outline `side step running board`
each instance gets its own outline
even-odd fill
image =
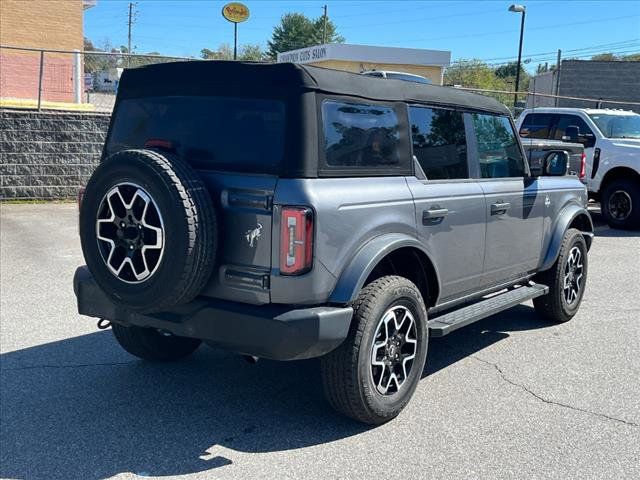
[[[428,325],[431,337],[440,337],[465,326],[537,297],[547,294],[549,289],[545,285],[530,283],[529,285],[516,288],[490,297],[486,299],[429,320]]]

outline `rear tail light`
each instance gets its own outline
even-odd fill
[[[146,148],[158,148],[168,150],[170,151],[175,150],[175,145],[171,141],[163,139],[156,138],[146,139],[144,146]]]
[[[299,275],[307,272],[312,268],[313,248],[313,213],[310,208],[300,207],[282,207],[281,219],[280,256],[280,273],[284,275]]]
[[[581,155],[581,164],[580,168],[579,179],[581,179],[585,178],[586,174],[586,154],[583,152]]]

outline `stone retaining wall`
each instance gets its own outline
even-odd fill
[[[110,119],[110,115],[65,112],[61,113],[18,110],[0,110],[0,199],[62,199],[75,197],[79,187],[85,184],[98,162]]]

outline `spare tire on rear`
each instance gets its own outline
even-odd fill
[[[192,168],[173,154],[146,149],[120,151],[109,157],[98,166],[87,184],[80,212],[80,234],[82,248],[87,265],[98,285],[116,304],[135,311],[146,312],[160,311],[189,301],[199,294],[212,273],[216,248],[216,218],[211,198],[204,184]]]

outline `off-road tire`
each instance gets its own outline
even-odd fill
[[[397,276],[384,276],[370,283],[363,288],[353,306],[354,312],[348,336],[338,348],[321,358],[321,373],[325,395],[330,405],[337,411],[358,421],[369,424],[381,424],[395,418],[408,403],[414,392],[422,375],[426,358],[428,341],[427,314],[421,293],[415,285],[405,278]],[[377,327],[382,316],[387,310],[397,304],[406,307],[415,318],[418,343],[414,362],[401,388],[391,396],[381,395],[376,388],[370,373],[371,349]]]
[[[601,200],[601,210],[603,217],[611,228],[629,230],[640,229],[640,182],[629,179],[616,179],[607,184],[602,191]],[[617,192],[625,192],[631,203],[631,211],[625,219],[618,219],[613,216],[609,206],[609,199]]]
[[[566,231],[563,238],[558,258],[551,268],[536,275],[535,282],[549,286],[548,294],[533,299],[534,307],[537,313],[554,322],[561,323],[567,322],[577,313],[585,291],[588,271],[587,245],[581,231],[572,228]],[[580,250],[583,267],[583,276],[577,299],[570,305],[565,298],[564,291],[565,269],[571,251],[575,246]]]
[[[181,359],[193,353],[201,344],[201,340],[171,335],[162,333],[155,329],[132,326],[124,326],[116,323],[112,323],[112,330],[115,337],[119,344],[129,353],[137,357],[150,361],[173,361]]]
[[[165,310],[170,307],[188,302],[200,293],[213,271],[217,242],[216,218],[212,201],[206,187],[192,168],[175,155],[154,150],[141,149],[120,151],[108,158],[99,165],[88,182],[83,199],[80,214],[80,234],[82,248],[87,265],[97,283],[114,303],[128,309],[147,313]],[[102,200],[113,186],[127,182],[140,185],[156,204],[164,224],[164,249],[160,262],[152,275],[140,283],[134,284],[124,282],[110,271],[98,247],[96,220]]]

